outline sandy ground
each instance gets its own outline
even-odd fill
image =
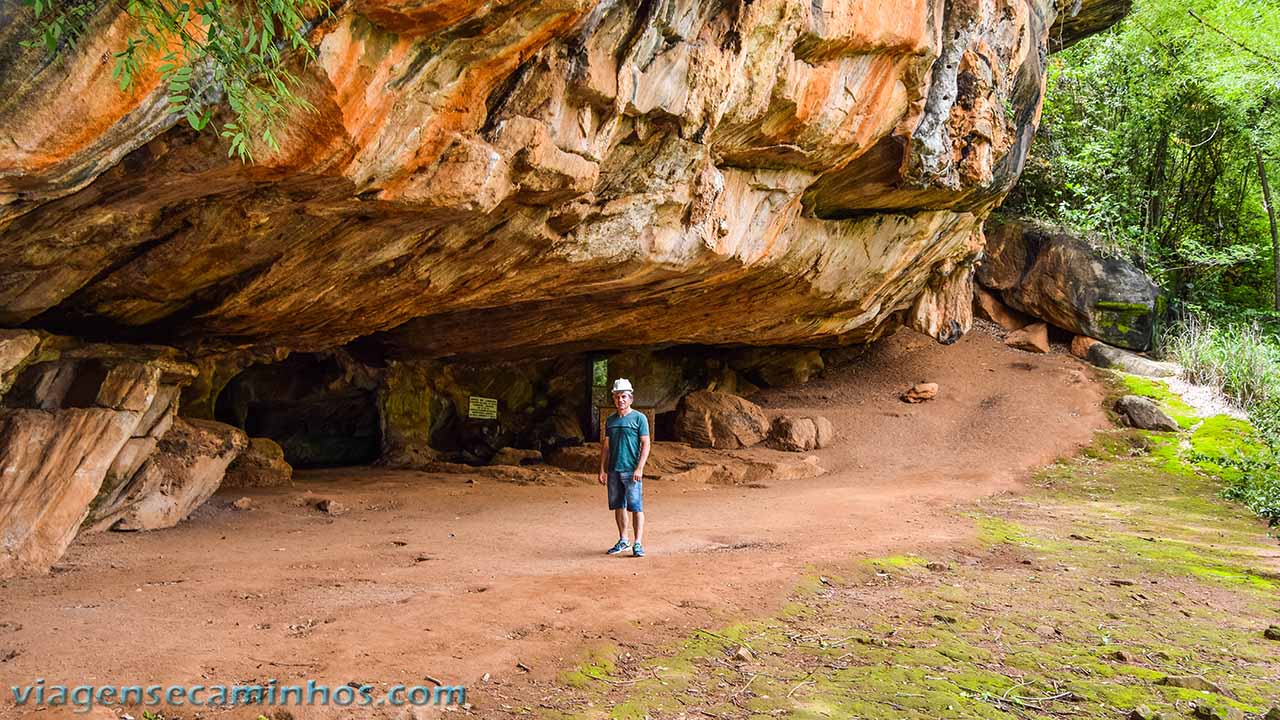
[[[905,331],[877,345],[859,360],[801,387],[770,390],[755,398],[769,411],[794,410],[824,414],[840,435],[834,447],[816,452],[828,475],[752,488],[646,481],[647,559],[604,556],[616,536],[601,487],[588,478],[571,485],[518,485],[456,476],[362,468],[297,473],[294,488],[221,494],[176,529],[144,534],[105,533],[79,540],[51,575],[0,582],[0,717],[20,716],[7,687],[44,678],[47,684],[230,683],[313,679],[320,682],[420,683],[426,675],[465,686],[479,716],[487,705],[483,675],[510,688],[522,678],[547,679],[574,665],[585,649],[603,642],[662,641],[736,618],[774,611],[799,579],[819,566],[967,541],[973,529],[942,519],[953,505],[1018,488],[1031,470],[1075,449],[1106,423],[1092,371],[1071,356],[1022,354],[978,332],[947,348]],[[939,382],[939,398],[920,405],[902,404],[897,394],[916,381]],[[351,510],[334,518],[299,501],[306,492],[339,500]],[[229,507],[242,493],[254,498],[255,509],[243,513]],[[256,713],[205,711],[204,716],[255,717]],[[294,717],[327,716],[335,711],[295,711]]]

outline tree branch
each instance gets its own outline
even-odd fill
[[[1252,48],[1239,41],[1221,29],[1212,24],[1198,14],[1193,9],[1188,9],[1188,14],[1207,28],[1220,35],[1234,45],[1254,56],[1265,61],[1274,66],[1280,67],[1280,59],[1267,55]]]

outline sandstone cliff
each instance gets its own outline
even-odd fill
[[[11,0],[0,4],[0,122],[7,140],[0,149],[0,322],[119,342],[162,342],[201,352],[245,346],[332,347],[376,331],[413,353],[434,356],[688,342],[773,344],[868,340],[897,318],[944,341],[968,328],[971,264],[982,245],[980,222],[1016,179],[1037,121],[1047,48],[1105,24],[1115,0],[851,0],[813,3],[796,0],[440,0],[424,3],[372,0],[345,3],[312,33],[320,60],[304,69],[304,94],[318,110],[292,120],[277,156],[260,147],[254,167],[227,159],[216,137],[174,126],[153,74],[128,95],[117,91],[107,54],[130,32],[127,18],[103,14],[79,47],[54,56],[18,45],[29,31],[24,8]]]

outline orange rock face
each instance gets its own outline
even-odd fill
[[[129,35],[128,18],[99,16],[81,46],[54,57],[18,45],[30,28],[14,8],[0,33],[0,120],[10,141],[0,145],[0,325],[28,324],[76,335],[183,345],[197,353],[240,347],[327,348],[373,333],[406,352],[434,357],[675,343],[772,344],[866,341],[901,321],[948,342],[969,328],[973,263],[982,246],[981,222],[1016,179],[1038,119],[1046,53],[1060,5],[1052,0],[735,1],[473,0],[362,0],[344,5],[311,34],[319,60],[300,70],[314,113],[299,112],[281,132],[281,153],[257,148],[257,166],[229,160],[215,135],[174,126],[152,73],[129,95],[115,87],[106,55]]]

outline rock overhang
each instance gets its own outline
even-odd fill
[[[0,116],[19,142],[2,154],[9,171],[0,172],[0,240],[13,260],[0,270],[0,322],[118,341],[173,343],[199,354],[244,347],[328,348],[368,335],[402,351],[441,357],[474,353],[537,354],[562,349],[683,344],[805,344],[864,342],[902,321],[945,341],[968,328],[972,264],[982,246],[981,222],[1018,176],[1038,115],[1045,53],[1059,6],[1047,0],[954,3],[920,0],[892,5],[862,0],[841,3],[668,1],[636,3],[510,0],[499,3],[356,3],[342,8],[313,32],[319,60],[303,70],[303,92],[318,112],[296,116],[281,135],[282,150],[249,167],[224,158],[215,138],[177,127],[158,113],[154,76],[131,94],[120,94],[94,52],[129,29],[119,17],[98,17],[86,47],[48,61],[39,51],[15,49],[19,22],[1,36],[8,70]],[[78,111],[55,130],[45,122],[74,84]]]

